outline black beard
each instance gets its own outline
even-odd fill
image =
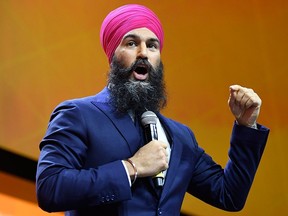
[[[131,67],[127,68],[123,67],[120,62],[117,61],[115,57],[112,60],[110,72],[108,76],[108,85],[111,93],[110,102],[114,108],[118,111],[122,113],[130,110],[136,113],[141,114],[147,110],[155,112],[159,112],[163,108],[166,106],[167,100],[164,80],[163,77],[163,64],[161,60],[159,64],[155,70],[147,59],[139,59],[134,62]],[[148,80],[143,81],[139,81],[131,80],[130,75],[131,77],[132,72],[137,68],[139,64],[146,65],[149,76]]]

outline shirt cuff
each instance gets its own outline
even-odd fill
[[[129,172],[123,159],[122,161],[121,161],[125,169],[127,175],[127,179],[128,179],[130,187],[131,187],[131,181]]]

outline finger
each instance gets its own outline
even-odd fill
[[[249,92],[248,89],[246,92],[242,92],[241,94],[241,98],[239,102],[238,101],[238,105],[239,105],[241,109],[246,109],[249,104],[251,104],[252,101],[251,96],[252,98],[254,94],[253,92]]]
[[[245,90],[246,89],[241,89],[239,90],[238,90],[236,94],[236,98],[235,101],[236,99],[236,104],[242,108],[243,108],[243,103],[244,105],[247,100],[247,96]]]
[[[238,88],[234,85],[229,87],[230,94],[228,100],[228,105],[231,106],[235,103],[237,90]]]
[[[261,100],[258,96],[257,94],[254,94],[250,96],[249,99],[247,99],[245,106],[246,109],[249,109],[251,107],[259,107],[261,104]]]
[[[244,94],[244,92],[242,91],[239,90],[241,89],[235,90],[234,89],[230,91],[229,104],[230,105],[234,105],[234,104],[238,106],[240,106],[242,98],[243,98]]]
[[[248,89],[239,85],[232,85],[229,87],[230,93],[230,97],[231,103],[235,102],[235,100],[240,101],[240,100],[242,97],[244,93],[244,92]]]
[[[163,142],[160,142],[161,148],[162,146],[165,150],[168,146],[167,143]]]
[[[253,89],[246,89],[242,98],[240,102],[241,109],[242,108],[246,108],[246,109],[251,107],[252,106],[260,106],[261,104],[261,100],[259,96],[255,93]]]
[[[249,99],[250,98],[254,96],[255,94],[254,90],[249,88],[242,87],[240,88],[239,88],[235,94],[235,96],[236,104],[240,106],[242,108],[244,108],[246,103]]]
[[[254,104],[252,99],[250,97],[246,102],[244,108],[244,109],[248,109],[254,105],[252,104]]]
[[[231,91],[237,91],[241,88],[243,87],[239,85],[232,85],[229,87],[231,93]]]

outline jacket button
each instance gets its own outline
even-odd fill
[[[115,195],[111,195],[111,201],[114,201],[115,199]]]
[[[158,215],[162,215],[162,211],[161,208],[158,208]]]

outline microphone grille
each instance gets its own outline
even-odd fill
[[[155,113],[151,111],[145,111],[141,116],[141,122],[143,126],[145,126],[149,124],[156,124],[157,122],[157,117]]]

